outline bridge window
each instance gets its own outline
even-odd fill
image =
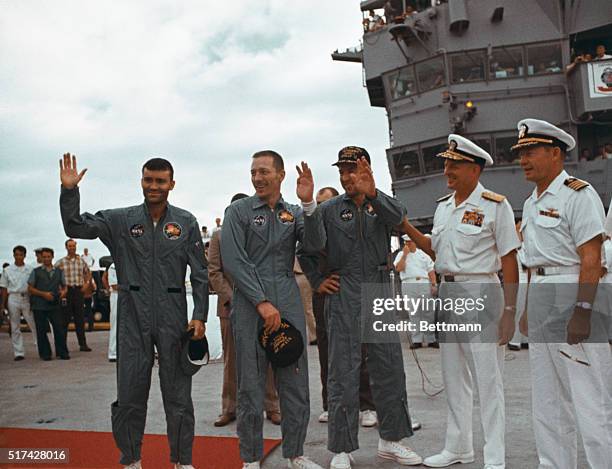
[[[442,152],[449,147],[447,143],[442,143],[444,144],[439,144],[422,148],[423,157],[425,168],[425,172],[428,173],[442,171],[444,170],[444,163],[445,159],[440,157],[435,156]]]
[[[527,71],[528,75],[538,75],[552,73],[560,73],[562,70],[562,57],[560,44],[554,43],[548,43],[550,44],[527,46],[527,54],[528,62]]]
[[[395,175],[397,179],[409,177],[420,173],[420,169],[418,152],[415,150],[406,150],[400,153],[396,153],[393,157],[395,168]]]
[[[523,47],[501,47],[493,49],[489,63],[490,79],[499,79],[517,77],[524,75],[523,64]]]
[[[391,95],[393,100],[404,98],[417,93],[416,81],[413,66],[402,68],[402,69],[394,73],[389,76],[389,86],[391,91]]]
[[[464,53],[453,55],[451,57],[451,65],[452,83],[459,83],[477,81],[485,79],[485,55],[484,51],[476,51],[474,52]]]
[[[446,85],[445,74],[444,60],[442,56],[424,61],[416,64],[416,70],[418,78],[420,92],[424,92]]]
[[[511,152],[511,148],[517,141],[516,135],[504,137],[504,136],[499,137],[495,137],[495,154],[494,159],[497,164],[518,164],[519,162],[518,156]]]

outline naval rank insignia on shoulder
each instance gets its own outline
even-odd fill
[[[590,185],[585,181],[572,177],[565,179],[564,184],[575,191],[579,191]]]
[[[488,191],[484,191],[481,195],[484,199],[492,201],[496,203],[500,203],[507,198],[503,195]]]
[[[451,197],[452,197],[454,193],[450,193],[441,197],[436,200],[437,203],[447,200]]]

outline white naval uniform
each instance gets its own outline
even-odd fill
[[[512,208],[506,199],[498,202],[482,197],[487,190],[479,183],[467,199],[456,207],[454,194],[439,203],[435,213],[431,239],[433,249],[436,255],[435,270],[443,276],[439,296],[445,299],[454,284],[444,282],[444,274],[455,274],[455,280],[465,285],[471,283],[476,290],[479,284],[488,284],[499,297],[499,311],[488,311],[492,317],[498,318],[503,311],[502,293],[497,273],[501,268],[501,258],[521,246],[515,227]],[[501,468],[505,467],[505,446],[504,442],[505,420],[503,381],[503,369],[504,349],[493,342],[472,342],[465,343],[441,343],[442,371],[446,392],[448,411],[445,451],[457,454],[473,453],[472,430],[473,389],[474,382],[478,389],[484,438],[484,464]]]
[[[530,358],[532,381],[533,422],[540,469],[575,469],[577,464],[577,427],[581,433],[587,461],[592,469],[612,468],[612,404],[609,378],[612,371],[610,352],[608,343],[585,343],[574,346],[562,343],[548,343],[537,339],[530,333]],[[602,202],[595,190],[590,186],[575,190],[564,184],[569,175],[563,170],[538,198],[536,188],[524,204],[522,230],[526,264],[531,270],[528,299],[529,325],[530,332],[538,325],[535,321],[542,311],[549,317],[562,308],[572,308],[577,299],[580,259],[576,248],[604,232],[604,214]],[[568,349],[573,357],[582,357],[590,366],[578,363],[562,356],[560,351]],[[533,268],[544,266],[557,267],[558,275],[551,269],[551,275],[539,275]]]
[[[612,342],[612,239],[606,239],[602,246],[602,264],[606,269],[606,273],[600,281],[600,286],[597,295],[598,297],[602,296],[602,301],[604,301],[604,309],[601,310],[605,313],[608,326],[608,340]]]
[[[30,305],[28,289],[28,279],[34,267],[26,264],[19,266],[12,264],[5,268],[0,279],[0,287],[6,288],[8,293],[7,307],[9,312],[11,331],[11,338],[14,355],[16,357],[21,357],[25,356],[25,352],[22,334],[20,328],[22,314],[25,319],[31,331],[35,346],[37,344],[36,337],[36,329],[35,322]]]
[[[519,322],[521,317],[525,310],[526,306],[528,282],[528,275],[524,262],[524,250],[519,248],[517,252],[517,259],[519,278],[516,303],[515,327],[515,333],[509,344],[519,346],[524,343],[528,343],[528,338],[521,333],[519,329]]]
[[[606,285],[605,289],[608,295],[609,299],[608,319],[609,323],[608,334],[609,341],[612,341],[612,240],[608,239],[603,243],[602,260],[602,264],[604,264],[608,272],[602,280]],[[612,201],[611,199],[605,222],[604,229],[607,236],[612,236]]]
[[[426,253],[419,249],[414,252],[409,252],[406,258],[404,270],[399,273],[402,284],[402,294],[410,298],[431,298],[431,285],[428,273],[434,270],[434,262]],[[410,316],[410,321],[418,325],[422,320],[430,323],[434,322],[435,311],[424,308],[419,308]],[[422,332],[418,329],[411,334],[412,343],[421,343],[423,342],[432,343],[436,341],[434,332]],[[397,254],[394,264],[396,268],[403,255],[403,250]]]
[[[108,273],[108,283],[110,287],[110,296],[109,300],[110,306],[110,327],[108,349],[108,359],[117,359],[117,310],[118,290],[113,288],[113,287],[117,288],[118,282],[116,274],[115,264],[114,263],[109,266]]]

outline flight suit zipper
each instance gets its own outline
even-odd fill
[[[276,270],[276,249],[272,249],[272,254],[273,258],[272,267],[273,283],[272,281],[274,292],[273,296],[274,298],[274,306],[277,307],[278,303],[277,293]],[[271,241],[274,242],[275,230],[275,221],[276,223],[275,209],[271,207],[272,219],[270,224],[271,226]]]

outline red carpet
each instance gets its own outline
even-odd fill
[[[116,447],[111,433],[103,432],[0,428],[0,448],[69,448],[70,464],[0,464],[0,468],[13,468],[17,469],[70,468],[86,469],[91,468],[103,468],[107,469],[118,468],[119,452]],[[243,466],[239,456],[238,439],[230,437],[195,436],[193,450],[193,465],[198,469],[239,469]],[[148,469],[164,469],[172,467],[169,462],[169,450],[166,436],[146,434],[144,438],[143,447],[143,468]],[[264,444],[264,454],[266,455],[281,443],[278,439],[265,439]]]

